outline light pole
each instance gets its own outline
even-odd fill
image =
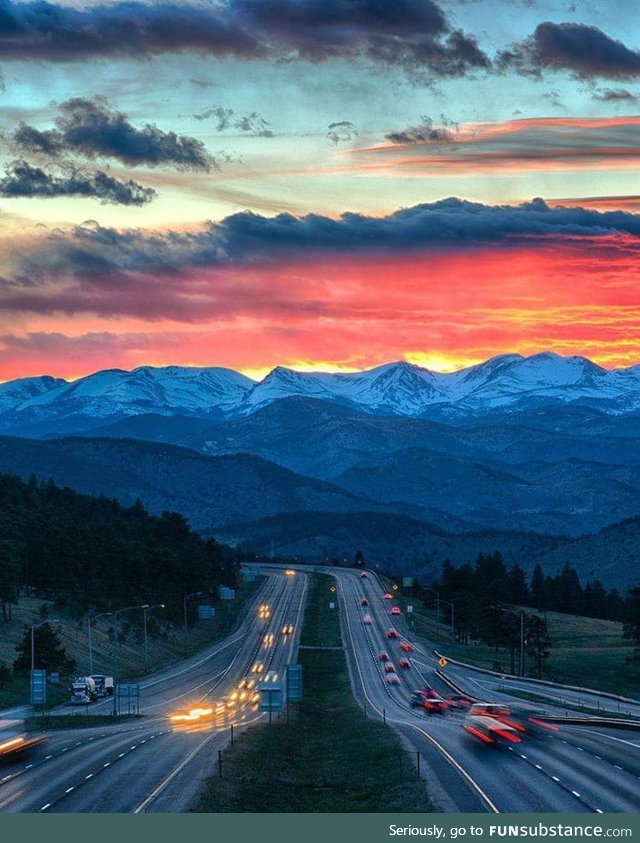
[[[60,619],[46,619],[36,624],[31,625],[31,671],[30,676],[31,680],[30,685],[30,702],[33,706],[33,676],[35,668],[35,651],[34,630],[47,624],[56,624],[60,623]]]
[[[185,637],[188,633],[187,610],[187,601],[192,598],[197,596],[201,596],[203,593],[202,591],[198,591],[190,594],[185,595],[183,599],[184,617],[184,629]]]
[[[519,666],[519,675],[523,677],[524,675],[524,645],[525,641],[524,630],[524,622],[525,612],[522,610],[516,610],[499,606],[494,606],[495,609],[520,617],[520,643]]]
[[[152,606],[145,604],[141,607],[143,610],[144,644],[144,669],[146,674],[148,667],[148,653],[147,630],[147,612],[157,608],[165,609],[165,604],[156,604]]]
[[[88,640],[89,662],[89,675],[93,675],[93,661],[92,638],[92,622],[100,617],[109,616],[113,614],[113,612],[105,612],[88,617]]]
[[[440,621],[440,596],[439,592],[431,587],[423,586],[423,589],[431,592],[436,595],[436,600],[437,622],[439,625]]]
[[[121,613],[135,609],[143,608],[142,606],[134,605],[117,610],[106,614],[112,615],[114,619],[114,637],[113,660],[113,681],[114,685],[113,702],[113,715],[117,717],[117,681],[118,649],[118,617]]]

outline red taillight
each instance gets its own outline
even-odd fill
[[[559,727],[553,724],[539,720],[533,717],[529,717],[528,720],[532,723],[539,726],[547,729],[551,731],[559,731]]]
[[[471,734],[478,738],[483,742],[488,744],[493,743],[492,738],[482,732],[474,727],[468,725],[464,725],[463,728]]]
[[[514,734],[509,731],[500,729],[492,729],[493,733],[502,737],[510,742],[515,743],[521,742],[521,738]]]

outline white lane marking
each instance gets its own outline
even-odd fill
[[[105,768],[110,766],[110,762],[108,762],[103,765],[103,768]]]
[[[137,745],[134,745],[130,747],[130,750],[135,750],[137,747]]]
[[[1,779],[2,782],[9,780],[11,777],[11,775],[8,775]]]
[[[66,795],[74,790],[74,786],[71,786],[65,790]]]
[[[123,753],[125,752],[121,753],[117,756],[120,758],[124,757],[125,753]]]
[[[595,809],[596,813],[602,814],[604,813],[603,810],[597,808]]]
[[[41,813],[42,812],[45,811],[50,807],[51,803],[46,803],[45,805],[40,808]]]
[[[27,770],[32,768],[33,766],[32,762],[31,764],[28,765],[23,769]]]
[[[541,765],[537,764],[534,765],[536,769],[541,770],[542,770],[542,769]]]
[[[89,774],[84,778],[87,780],[93,777],[93,775],[95,774],[91,773]]]
[[[493,813],[501,813],[497,807],[481,787],[471,776],[438,741],[425,731],[416,725],[392,720],[391,722],[398,722],[403,725],[407,725],[419,732],[438,749],[441,753],[464,778],[489,807]],[[358,658],[358,652],[356,648],[353,636],[350,616],[348,612],[344,612],[343,616],[346,620],[346,624],[349,634],[355,665],[358,671],[363,695],[377,713],[382,717],[382,711],[378,709],[367,693],[366,687]],[[339,575],[332,574],[341,587],[344,591],[344,585]],[[341,602],[346,606],[346,599]],[[388,716],[386,721],[390,723],[390,718]]]
[[[640,742],[636,742],[622,739],[606,734],[592,730],[588,729],[584,729],[585,732],[596,735],[601,738],[605,738],[613,741],[622,743],[637,749],[640,749]]]
[[[70,748],[66,747],[62,749],[61,752],[66,752]]]
[[[52,758],[53,756],[54,755],[49,755],[45,757],[45,760],[48,760]]]
[[[551,777],[554,781],[558,782],[560,781],[558,777],[552,775]]]
[[[572,790],[571,793],[575,796],[579,798],[581,798],[581,794],[578,792],[574,790]]]
[[[621,771],[624,769],[621,766],[614,764],[614,767],[619,770]]]
[[[594,757],[598,760],[602,760],[602,757],[598,755],[594,755]]]
[[[582,752],[585,750],[581,747],[577,747],[575,748],[579,751],[583,751]]]

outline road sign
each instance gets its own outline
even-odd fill
[[[407,605],[406,609],[407,613],[412,613],[413,611],[413,605]]]
[[[298,702],[302,701],[302,665],[297,664],[288,664],[286,668],[286,696],[288,702]]]
[[[414,581],[413,577],[403,577],[402,583],[403,587],[407,588],[411,588],[413,586],[414,582]]]
[[[392,587],[392,590],[397,591],[398,589],[398,585],[394,583]]]
[[[438,659],[438,663],[439,667],[443,668],[447,666],[448,665],[448,661],[445,657],[441,657]]]
[[[329,602],[329,608],[331,609],[335,609],[335,602]]]
[[[203,604],[199,604],[197,608],[198,608],[198,616],[199,620],[208,620],[214,618],[215,614],[215,609],[210,605]]]
[[[45,705],[47,700],[46,687],[46,670],[42,669],[35,669],[31,671],[31,705],[41,704]]]
[[[139,714],[139,707],[140,687],[140,683],[118,683],[116,689],[116,702],[119,714],[126,706],[127,714]]]
[[[267,711],[271,713],[276,712],[281,712],[283,709],[283,688],[282,683],[264,683],[259,686],[260,698],[260,707],[261,711]]]
[[[235,590],[221,585],[219,588],[219,596],[221,600],[234,600],[235,596]]]
[[[330,589],[330,591],[335,593],[336,591],[337,590],[335,586],[331,586]]]

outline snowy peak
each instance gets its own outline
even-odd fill
[[[301,372],[278,365],[259,383],[233,370],[213,367],[145,366],[129,371],[118,369],[103,370],[70,383],[46,376],[0,384],[0,429],[18,433],[24,429],[34,435],[88,429],[106,421],[142,414],[193,415],[205,418],[241,418],[278,400],[293,397],[317,399],[372,414],[457,419],[473,418],[496,411],[519,411],[534,407],[560,405],[581,401],[608,414],[640,413],[640,365],[610,372],[585,358],[545,352],[527,357],[517,354],[501,355],[454,373],[438,373],[400,360],[364,371],[349,373]]]
[[[46,375],[29,378],[22,378],[0,384],[0,412],[5,412],[29,400],[45,394],[58,387],[66,384],[65,380]]]

